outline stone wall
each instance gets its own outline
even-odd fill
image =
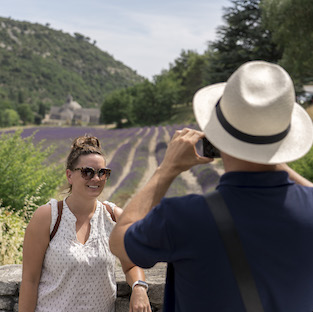
[[[19,288],[21,280],[22,269],[22,265],[5,265],[0,267],[0,312],[18,312],[18,302]],[[145,271],[146,275],[146,280],[149,284],[149,289],[148,294],[153,312],[161,312],[163,304],[163,297],[166,267],[165,264],[158,264],[151,269]],[[117,263],[116,270],[117,293],[116,312],[129,312],[129,298],[131,290],[127,283],[125,281],[125,277],[119,265]]]

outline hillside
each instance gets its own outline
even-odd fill
[[[48,25],[33,24],[0,17],[0,100],[12,103],[28,103],[41,102],[46,106],[63,104],[70,92],[83,107],[93,107],[103,103],[104,96],[114,89],[131,85],[143,81],[143,77],[137,75],[135,71],[116,60],[112,56],[96,47],[96,42],[76,32],[73,36],[58,30],[51,29]]]

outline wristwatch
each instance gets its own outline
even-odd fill
[[[137,284],[138,285],[143,286],[143,287],[147,289],[146,290],[147,292],[149,287],[148,285],[145,281],[139,280],[138,280],[134,282],[132,286],[132,292],[134,288]]]

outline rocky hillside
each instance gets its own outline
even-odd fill
[[[93,107],[102,103],[106,94],[115,89],[132,85],[143,80],[136,72],[115,59],[110,55],[96,47],[96,42],[78,32],[73,35],[52,29],[47,25],[34,24],[27,22],[22,22],[0,17],[0,101],[7,101],[11,103],[32,103],[40,101],[48,106],[53,105],[63,104],[67,96],[70,92],[83,107]]]

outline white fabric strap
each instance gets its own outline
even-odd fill
[[[134,282],[132,286],[132,292],[134,288],[136,285],[139,285],[147,289],[146,290],[147,292],[149,287],[148,284],[144,281],[138,280]]]

